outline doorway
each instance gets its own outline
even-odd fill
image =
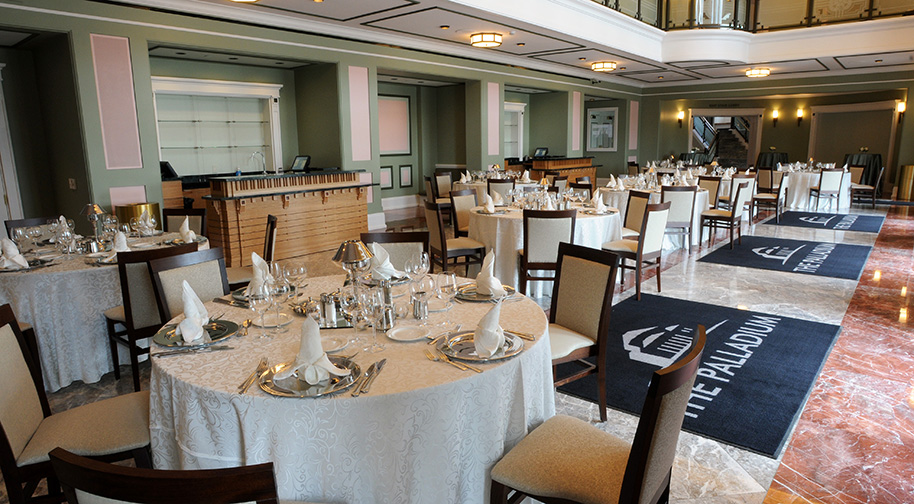
[[[760,121],[764,109],[690,109],[689,149],[693,152],[708,152],[712,159],[716,159],[721,166],[734,166],[743,170],[754,164],[759,152],[761,141]]]

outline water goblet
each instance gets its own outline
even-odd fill
[[[378,352],[384,349],[384,345],[378,341],[378,327],[384,314],[384,298],[382,290],[376,287],[364,289],[361,294],[361,302],[365,315],[369,320],[372,326],[372,341],[363,349],[369,353],[373,353]]]
[[[303,295],[304,282],[307,276],[307,267],[305,262],[300,260],[294,260],[290,261],[287,261],[283,267],[283,272],[285,276],[295,288],[295,297],[297,298]]]
[[[437,296],[445,302],[445,307],[446,315],[445,326],[450,328],[450,304],[456,295],[458,290],[457,283],[457,275],[453,272],[442,272],[437,275]]]
[[[13,229],[13,240],[17,245],[21,252],[30,240],[27,229],[21,227]]]
[[[259,315],[260,321],[260,339],[268,337],[265,327],[265,315],[273,303],[270,286],[266,283],[262,283],[261,285],[253,287],[249,286],[247,289],[247,294],[249,306],[253,311]]]
[[[361,317],[362,308],[357,290],[340,292],[340,308],[343,313],[350,322],[353,327],[356,327],[358,321]],[[350,339],[350,343],[357,347],[361,345],[362,339],[358,331],[354,331]]]
[[[292,295],[292,287],[285,275],[281,264],[277,262],[272,262],[269,267],[273,282],[268,282],[273,300],[273,307],[275,310],[275,325],[272,334],[277,335],[288,332],[286,328],[282,326],[281,312],[283,305]]]

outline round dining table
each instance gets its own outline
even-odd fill
[[[35,330],[45,388],[52,393],[78,380],[86,383],[94,383],[113,370],[109,347],[104,311],[123,303],[116,263],[102,264],[96,258],[81,254],[63,255],[46,249],[49,253],[39,256],[46,258],[57,256],[46,265],[32,269],[0,272],[0,304],[10,304],[18,320],[32,325]],[[167,233],[158,236],[128,239],[128,246],[137,250],[170,246],[165,243],[180,237],[179,233]],[[121,362],[129,362],[127,350],[119,345]],[[202,242],[200,248],[208,248],[209,242]],[[26,258],[33,258],[33,254],[26,252]]]
[[[244,394],[237,387],[254,371],[263,356],[272,365],[293,361],[298,353],[302,316],[296,314],[286,333],[260,339],[258,327],[222,341],[232,349],[155,357],[163,349],[153,344],[150,415],[151,443],[155,467],[163,469],[207,469],[273,462],[279,498],[305,501],[360,503],[486,503],[492,466],[531,430],[556,413],[547,320],[542,309],[528,298],[516,295],[501,304],[500,325],[505,329],[531,334],[536,341],[524,341],[524,351],[508,359],[474,364],[483,372],[464,371],[443,362],[426,359],[427,341],[395,342],[380,334],[386,347],[378,353],[367,353],[351,342],[337,353],[351,356],[363,371],[380,358],[388,360],[368,393],[353,398],[349,389],[326,396],[310,398],[273,396],[255,385]],[[496,305],[489,302],[454,302],[448,312],[433,313],[428,323],[461,323],[463,331],[474,329],[481,318]],[[311,278],[302,294],[314,298],[342,287],[344,276]],[[254,314],[242,308],[208,302],[208,311],[239,323]],[[346,329],[321,329],[321,337],[325,345],[372,333]],[[397,321],[398,326],[418,324],[411,318]],[[405,303],[406,295],[394,301]],[[430,333],[441,332],[436,325]]]
[[[814,198],[810,198],[809,193],[810,188],[819,185],[820,171],[795,171],[790,173],[787,178],[786,193],[784,204],[785,208],[795,210],[819,211],[813,207]],[[850,173],[846,172],[843,176],[840,188],[840,200],[837,210],[849,210],[851,201],[850,194],[851,181]],[[819,209],[827,209],[831,211],[836,211],[835,206],[830,198],[821,198]],[[729,194],[732,179],[722,179],[719,192],[720,195]]]
[[[479,203],[483,203],[483,198],[487,191],[488,183],[484,181],[482,182],[454,182],[452,185],[452,190],[461,190],[472,189],[476,191],[477,196],[477,200]],[[534,187],[539,185],[539,181],[522,182],[516,179],[515,184],[515,188]]]
[[[468,236],[486,245],[486,251],[493,250],[495,254],[494,275],[504,284],[519,288],[518,251],[524,247],[523,210],[512,207],[497,207],[497,214],[485,214],[482,207],[475,207],[470,213]],[[579,208],[576,218],[573,243],[599,250],[604,243],[620,239],[622,227],[620,213],[613,208],[603,215],[593,215],[589,209]],[[552,282],[535,281],[530,283],[532,295],[537,296],[544,292],[552,292]]]

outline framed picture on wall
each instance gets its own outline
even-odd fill
[[[618,107],[608,107],[606,108],[592,108],[587,111],[588,115],[588,128],[587,151],[608,151],[613,152],[617,150],[618,123],[617,119]]]
[[[409,97],[395,96],[378,96],[379,146],[381,155],[407,155],[411,154],[410,117],[410,102]]]
[[[399,167],[400,187],[412,187],[412,165],[400,165]]]
[[[381,189],[389,189],[393,188],[392,173],[392,166],[381,166],[380,169],[379,184]]]

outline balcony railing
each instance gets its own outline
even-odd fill
[[[910,0],[851,0],[839,2],[831,0],[707,0],[592,0],[638,20],[664,30],[673,30],[702,28],[731,29],[755,32],[797,28],[914,14],[914,6]]]

